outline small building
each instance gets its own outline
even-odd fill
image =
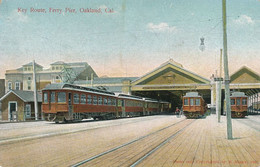
[[[11,90],[5,94],[0,100],[1,106],[1,112],[2,120],[9,121],[18,121],[35,120],[35,116],[34,99],[34,92],[32,91],[12,90]],[[42,98],[40,94],[40,93],[37,94],[38,102],[38,107],[39,115],[38,117],[40,120],[41,116],[41,108]]]

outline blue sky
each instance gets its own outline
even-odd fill
[[[76,62],[83,61],[87,62],[92,66],[99,76],[105,75],[110,76],[140,76],[152,70],[171,58],[180,63],[187,69],[208,78],[215,71],[218,66],[219,51],[222,46],[222,11],[221,0],[165,0],[161,1],[155,0],[119,0],[115,1],[101,0],[68,0],[64,1],[58,0],[2,0],[0,7],[0,78],[4,78],[5,70],[18,68],[34,59],[45,68],[55,61]],[[228,0],[227,4],[228,38],[228,50],[230,75],[244,65],[259,73],[260,69],[260,0]],[[101,9],[102,13],[81,13],[79,8]],[[202,53],[199,49],[201,36],[205,38],[205,49]],[[29,12],[30,8],[39,9],[46,9],[46,13]],[[49,13],[49,8],[62,9],[62,13]],[[77,13],[65,13],[65,8],[75,8]],[[26,13],[18,12],[18,8],[28,9]],[[114,13],[105,13],[106,8],[113,9]]]

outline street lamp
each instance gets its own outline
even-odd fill
[[[204,40],[204,37],[203,37],[201,38],[200,39],[201,42],[199,48],[202,52],[205,50]]]

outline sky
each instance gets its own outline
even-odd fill
[[[216,0],[118,0],[114,1],[102,0],[0,0],[0,78],[4,78],[5,71],[18,68],[34,60],[45,68],[49,68],[51,63],[58,61],[71,62],[88,62],[99,76],[124,77],[141,76],[156,68],[170,59],[182,64],[184,68],[202,76],[208,78],[218,69],[220,50],[223,46],[222,19],[222,0]],[[230,75],[243,66],[247,66],[259,74],[260,72],[260,0],[227,0],[227,28],[229,71]],[[204,40],[205,51],[199,50],[202,36]]]

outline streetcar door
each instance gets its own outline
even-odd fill
[[[72,93],[68,93],[68,107],[69,113],[69,117],[72,117]]]
[[[125,107],[125,100],[121,100],[122,112],[122,116],[125,117],[126,116]]]

